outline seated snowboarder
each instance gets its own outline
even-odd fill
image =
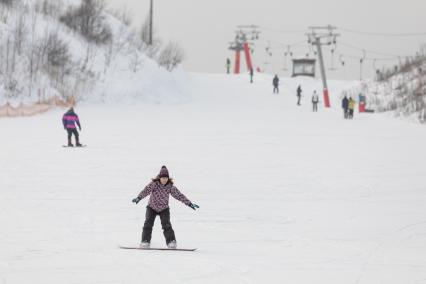
[[[151,239],[154,222],[157,215],[160,216],[163,232],[166,242],[168,248],[175,249],[177,248],[176,238],[170,220],[169,199],[169,195],[171,195],[178,200],[195,210],[200,207],[198,205],[194,204],[181,193],[174,185],[173,180],[169,177],[169,173],[167,168],[163,165],[157,177],[152,179],[152,182],[146,186],[144,190],[139,193],[138,197],[133,199],[132,202],[137,203],[150,194],[150,197],[146,212],[146,219],[143,227],[141,248],[149,248]]]
[[[74,146],[71,141],[73,133],[75,138],[76,144],[76,146],[79,147],[83,146],[79,141],[79,134],[76,128],[76,123],[79,128],[80,132],[81,130],[81,125],[79,119],[77,115],[74,111],[73,107],[71,107],[63,116],[62,122],[63,122],[64,129],[67,130],[68,134],[68,144],[69,148]]]

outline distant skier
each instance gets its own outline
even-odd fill
[[[75,113],[73,107],[71,107],[63,116],[62,120],[63,124],[65,130],[67,130],[68,136],[68,147],[73,147],[72,140],[72,135],[74,134],[75,139],[76,143],[76,146],[79,147],[83,146],[79,141],[79,134],[76,128],[76,124],[81,132],[81,126],[78,115]]]
[[[250,83],[253,83],[254,71],[252,67],[250,70]]]
[[[342,101],[342,106],[344,113],[344,118],[347,119],[349,118],[349,100],[347,96],[345,95]]]
[[[344,111],[344,119],[348,119],[349,111],[349,101],[346,95],[345,96],[342,101],[342,107]]]
[[[297,105],[299,105],[300,107],[301,103],[301,99],[302,89],[300,84],[297,89],[297,99],[298,97]]]
[[[317,112],[318,110],[319,97],[316,91],[317,90],[315,90],[312,97],[313,111],[313,112]]]
[[[231,61],[228,57],[226,61],[226,66],[227,74],[230,74],[231,66]]]
[[[143,227],[141,248],[149,248],[151,239],[154,222],[157,215],[161,216],[160,217],[164,236],[166,241],[167,247],[173,249],[177,248],[176,238],[170,220],[169,199],[169,195],[171,195],[178,200],[195,210],[200,207],[198,205],[194,204],[181,193],[174,185],[173,179],[169,178],[169,173],[167,168],[163,165],[157,177],[140,192],[137,198],[133,199],[132,202],[137,203],[150,194],[150,197],[146,212],[146,219]]]
[[[353,119],[354,115],[355,104],[356,104],[355,100],[352,99],[352,96],[349,100],[348,104],[348,108],[349,112],[348,117],[349,119]]]
[[[273,91],[274,95],[276,92],[278,95],[279,91],[279,79],[278,75],[274,75],[276,76],[273,79]]]

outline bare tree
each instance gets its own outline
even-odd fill
[[[34,4],[34,9],[39,13],[41,13],[47,16],[51,16],[52,17],[57,18],[60,14],[62,10],[62,5],[61,1],[53,0],[37,0]]]
[[[70,61],[69,47],[67,43],[66,43],[59,37],[57,33],[53,33],[48,36],[47,42],[47,64],[52,67],[66,69],[68,64]]]
[[[62,16],[60,17],[60,21],[62,22],[72,29],[76,30],[88,40],[100,44],[107,43],[112,40],[112,33],[111,29],[108,24],[104,20],[105,4],[103,0],[83,0],[82,4],[76,8],[69,8],[67,12]]]
[[[161,52],[159,56],[158,61],[159,65],[165,68],[169,71],[171,71],[177,67],[184,59],[185,55],[184,56],[184,51],[181,46],[177,43],[172,41],[171,40]]]
[[[0,0],[0,4],[1,4],[5,5],[10,6],[16,3],[17,2],[19,1],[16,0]]]
[[[160,38],[156,36],[156,33],[154,29],[153,34],[153,41],[151,45],[150,42],[150,19],[149,15],[148,15],[145,20],[145,21],[142,26],[140,33],[140,37],[143,43],[143,49],[146,55],[150,58],[155,59],[157,56],[161,48],[162,42]]]
[[[140,68],[143,64],[143,60],[139,51],[135,49],[134,49],[131,54],[130,59],[130,67],[133,72],[136,73],[138,72]]]
[[[13,32],[14,34],[14,47],[19,55],[22,53],[22,47],[24,43],[25,39],[27,33],[26,20],[25,21],[26,16],[24,13],[20,13],[16,21]]]
[[[9,13],[10,13],[9,9],[4,7],[0,6],[0,21],[6,24],[7,24],[9,17]]]
[[[36,30],[38,19],[38,13],[36,9],[33,9],[32,13],[31,14],[31,42],[29,47],[27,50],[27,56],[29,60],[29,85],[28,89],[29,91],[29,95],[31,95],[34,78],[35,70],[34,71],[35,63],[35,59],[34,54],[35,56],[35,50],[36,34]]]
[[[132,18],[130,14],[130,11],[125,7],[121,9],[111,10],[109,12],[120,21],[125,25],[129,27],[132,23]]]

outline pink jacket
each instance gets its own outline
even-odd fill
[[[151,196],[147,205],[157,212],[160,212],[168,208],[169,208],[169,195],[172,195],[176,199],[187,205],[191,204],[191,201],[174,186],[170,184],[163,185],[159,182],[154,182],[154,181],[149,184],[139,193],[138,198],[142,199],[149,195]]]

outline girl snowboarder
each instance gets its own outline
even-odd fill
[[[139,193],[138,197],[132,200],[136,205],[141,200],[150,194],[150,198],[147,206],[145,223],[143,227],[141,248],[149,248],[152,234],[152,230],[156,216],[159,215],[160,217],[164,236],[166,241],[167,247],[173,249],[177,248],[176,238],[170,221],[170,212],[168,203],[169,201],[169,195],[171,195],[178,200],[195,210],[200,207],[198,205],[194,204],[188,199],[174,186],[173,179],[170,179],[168,169],[163,165],[160,172],[156,178],[153,178],[151,183],[146,186],[144,190]]]

